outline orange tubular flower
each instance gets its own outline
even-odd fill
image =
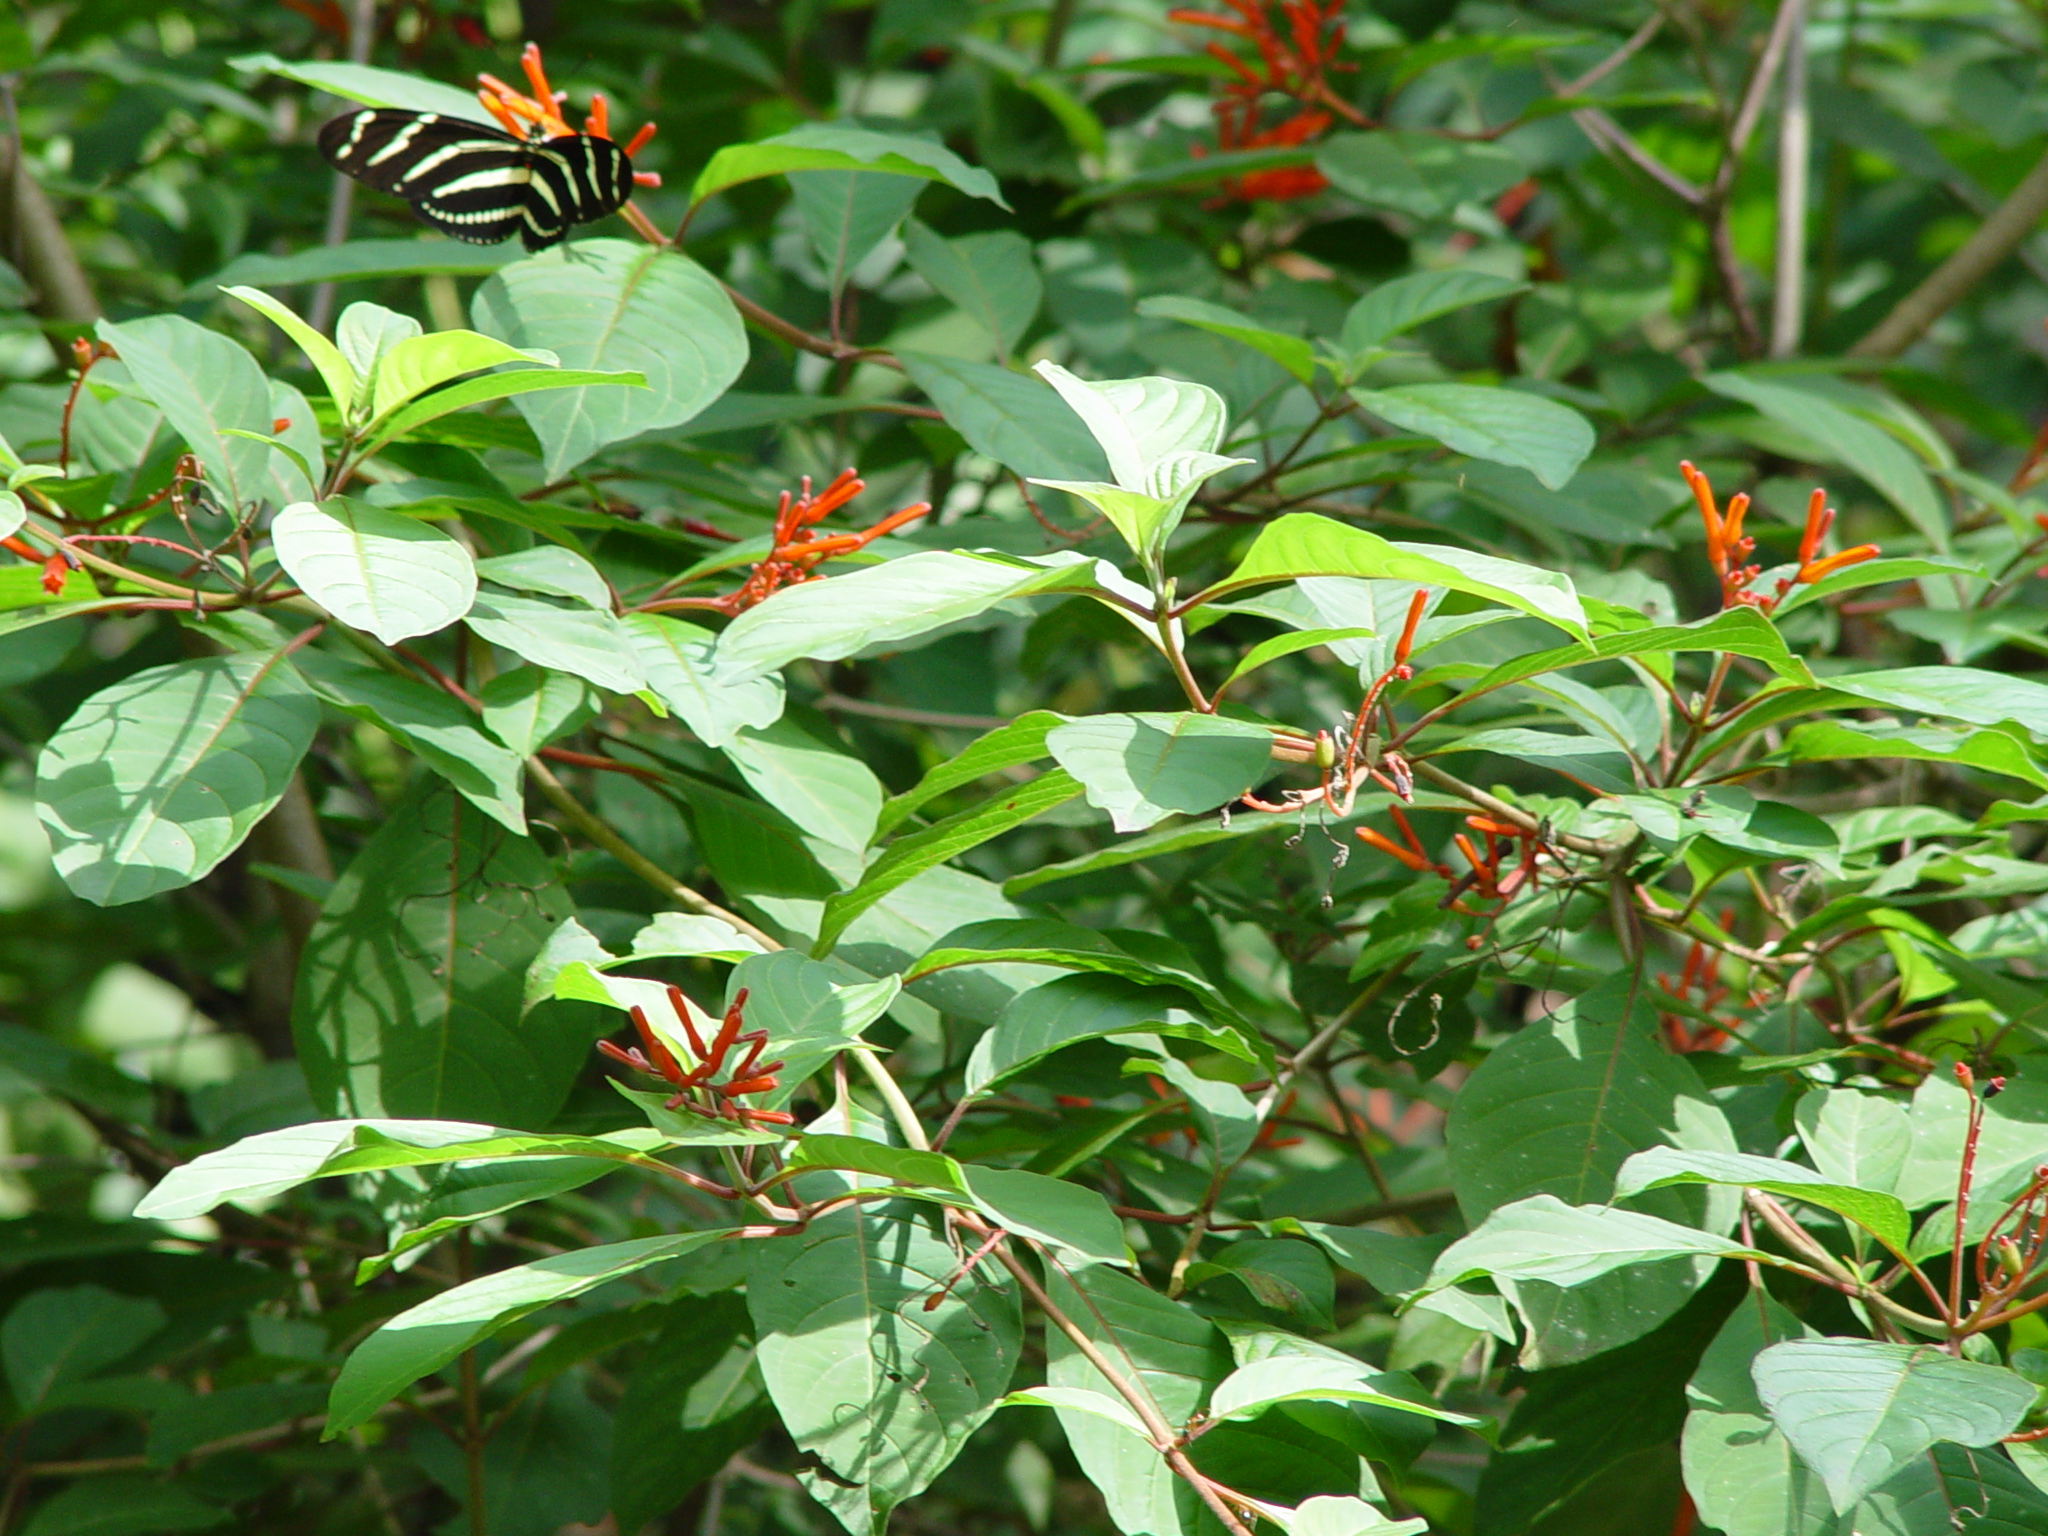
[[[852,467],[841,472],[822,492],[813,495],[810,477],[803,477],[799,494],[781,493],[772,532],[773,546],[770,556],[758,563],[740,589],[707,605],[733,615],[760,602],[780,587],[820,579],[813,568],[828,558],[862,549],[875,540],[930,513],[930,503],[919,502],[898,510],[867,529],[852,533],[819,536],[814,526],[865,490],[865,482]],[[692,600],[691,606],[705,606],[704,600]]]
[[[552,90],[546,76],[540,46],[529,41],[524,48],[520,62],[532,95],[525,94],[489,73],[478,74],[478,101],[509,134],[526,139],[535,129],[543,139],[570,136],[576,132],[560,114],[567,93]],[[611,139],[608,102],[602,93],[592,93],[591,106],[582,131],[587,136]],[[629,160],[654,136],[655,124],[644,124],[623,149]],[[635,171],[634,184],[645,187],[659,187],[662,181],[658,173]]]
[[[1816,488],[1810,495],[1795,576],[1778,580],[1775,593],[1767,596],[1750,589],[1761,568],[1746,562],[1756,542],[1742,533],[1743,520],[1751,501],[1745,493],[1730,499],[1725,512],[1718,511],[1708,478],[1687,461],[1679,467],[1698,504],[1706,534],[1708,562],[1721,584],[1723,607],[1750,606],[1769,614],[1795,585],[1809,585],[1832,573],[1879,556],[1880,550],[1875,544],[1863,544],[1830,556],[1817,555],[1836,515],[1826,504],[1825,488]]]
[[[707,1048],[692,1019],[691,1008],[678,987],[666,989],[677,1020],[699,1061],[687,1071],[650,1024],[644,1010],[636,1005],[629,1012],[644,1049],[620,1047],[609,1041],[598,1041],[598,1049],[612,1059],[648,1075],[662,1079],[677,1090],[665,1103],[670,1111],[687,1107],[698,1113],[753,1124],[791,1125],[795,1117],[781,1111],[758,1109],[735,1102],[742,1096],[770,1091],[780,1086],[776,1074],[784,1064],[780,1061],[759,1062],[768,1037],[765,1029],[742,1033],[743,1011],[749,993],[744,988],[736,994],[711,1044]],[[735,1047],[746,1046],[726,1082],[715,1081]]]

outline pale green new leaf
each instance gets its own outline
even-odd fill
[[[353,368],[335,345],[280,301],[256,288],[241,286],[225,286],[220,290],[254,308],[278,325],[305,354],[326,385],[336,410],[346,419],[354,403],[358,381]]]
[[[337,619],[373,634],[387,645],[437,631],[467,614],[477,592],[477,569],[465,545],[429,524],[346,497],[335,497],[318,504],[299,502],[282,509],[272,523],[272,539],[280,564],[302,590]]]
[[[457,329],[409,337],[389,347],[379,356],[374,373],[373,417],[381,417],[431,388],[468,373],[507,364],[555,365],[558,359],[550,352],[523,349],[472,331]]]

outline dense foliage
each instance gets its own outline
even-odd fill
[[[2016,1536],[2048,1530],[2048,811],[2048,468],[2041,10],[2018,2],[1411,0],[695,5],[81,0],[0,19],[0,472],[0,1536],[941,1532],[1513,1536]],[[542,253],[446,241],[322,164],[313,136],[354,103],[477,119],[480,70],[500,118],[615,132],[641,182],[623,212]]]

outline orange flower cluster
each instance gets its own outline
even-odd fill
[[[1210,28],[1247,40],[1258,54],[1259,68],[1215,41],[1204,50],[1231,70],[1235,78],[1212,109],[1217,120],[1219,149],[1227,151],[1296,146],[1319,138],[1332,124],[1331,107],[1355,116],[1330,90],[1327,77],[1332,71],[1356,68],[1335,61],[1347,30],[1339,18],[1343,0],[1279,0],[1277,22],[1266,0],[1224,0],[1234,15],[1190,9],[1171,9],[1168,20]],[[1282,200],[1313,195],[1328,186],[1324,177],[1311,166],[1256,172],[1224,183],[1233,198]],[[1293,98],[1300,109],[1273,128],[1259,128],[1263,99],[1269,92]]]
[[[1685,460],[1679,469],[1693,493],[1705,526],[1709,561],[1721,584],[1723,607],[1751,606],[1769,614],[1794,586],[1812,584],[1834,572],[1879,556],[1879,547],[1869,543],[1823,557],[1818,550],[1836,515],[1826,504],[1826,490],[1817,488],[1811,493],[1795,576],[1778,580],[1774,594],[1755,593],[1750,587],[1761,567],[1747,562],[1756,542],[1743,533],[1743,522],[1751,498],[1742,492],[1730,498],[1725,511],[1719,511],[1707,476]]]
[[[645,1050],[620,1047],[607,1040],[598,1042],[599,1050],[616,1061],[663,1080],[677,1090],[665,1103],[670,1111],[687,1106],[700,1113],[750,1124],[793,1125],[795,1117],[784,1112],[750,1107],[736,1102],[744,1095],[767,1092],[780,1086],[775,1074],[784,1062],[759,1060],[768,1039],[765,1029],[742,1033],[743,1012],[749,991],[739,990],[708,1047],[693,1022],[690,1006],[678,987],[666,989],[677,1020],[699,1062],[687,1072],[651,1027],[642,1007],[630,1008],[632,1021]],[[747,1048],[726,1081],[715,1081],[735,1047]]]
[[[783,586],[819,579],[813,568],[826,559],[863,548],[876,539],[928,514],[930,503],[913,503],[860,532],[819,536],[815,524],[862,493],[866,482],[850,467],[839,474],[822,492],[813,495],[810,477],[803,477],[799,494],[780,493],[773,530],[773,547],[769,556],[756,565],[741,589],[705,604],[731,615],[752,607]]]
[[[491,74],[479,73],[478,100],[509,134],[525,139],[530,127],[538,127],[546,138],[563,137],[576,133],[559,113],[567,93],[552,91],[545,74],[539,45],[529,42],[521,54],[521,66],[533,94],[529,97]],[[600,93],[594,93],[582,133],[594,137],[611,139],[607,99]],[[638,153],[655,134],[656,124],[649,122],[641,127],[623,149],[629,159]],[[662,181],[658,173],[634,172],[636,186],[659,187]]]
[[[1354,829],[1359,839],[1417,873],[1433,873],[1450,884],[1441,906],[1468,916],[1495,916],[1525,887],[1533,887],[1540,877],[1540,864],[1550,847],[1540,830],[1532,830],[1481,815],[1467,815],[1465,825],[1485,839],[1485,852],[1481,854],[1468,832],[1458,832],[1452,840],[1470,868],[1463,876],[1428,854],[1398,804],[1388,809],[1404,841],[1399,844],[1369,826]],[[1500,901],[1504,906],[1489,914],[1465,905],[1463,897],[1473,891],[1483,900]],[[1503,864],[1510,853],[1517,855],[1511,867]],[[1467,941],[1476,948],[1478,939]]]

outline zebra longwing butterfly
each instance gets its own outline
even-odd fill
[[[561,242],[571,225],[594,221],[619,210],[635,186],[629,157],[612,139],[585,134],[523,139],[478,122],[434,113],[381,108],[360,110],[324,124],[317,139],[323,155],[335,168],[370,187],[406,199],[422,222],[458,240],[492,245],[518,234],[527,249],[535,252]]]

